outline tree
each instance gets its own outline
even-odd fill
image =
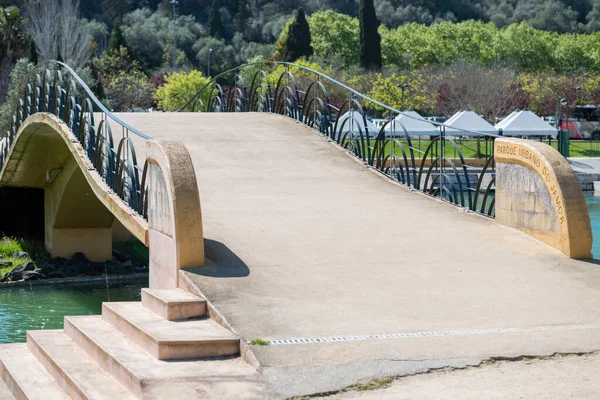
[[[92,62],[91,64],[90,73],[93,80],[94,78],[95,82],[95,83],[91,88],[94,93],[98,99],[102,100],[105,96],[104,87],[97,67],[95,62]]]
[[[5,102],[0,103],[0,134],[3,136],[11,129],[12,121],[13,108],[18,100],[22,93],[22,87],[25,83],[29,75],[33,70],[36,67],[25,58],[21,58],[16,63],[10,74],[10,82],[8,91]]]
[[[64,62],[75,68],[79,68],[85,66],[91,58],[91,50],[90,45],[92,38],[85,27],[84,21],[78,17],[79,12],[80,0],[62,0],[60,15],[60,24],[59,43],[61,56]]]
[[[211,36],[217,39],[225,39],[225,30],[220,15],[220,11],[221,5],[219,0],[214,0],[210,9],[209,14],[208,22],[209,26],[209,32]]]
[[[211,76],[214,76],[220,73],[235,67],[239,64],[237,57],[238,55],[233,47],[233,46],[226,44],[225,40],[221,39],[221,40],[208,36],[199,39],[194,46],[194,48],[197,52],[196,58],[198,67],[201,71],[208,71],[208,59],[210,56]]]
[[[234,20],[234,27],[237,32],[244,34],[246,29],[246,23],[249,16],[249,12],[248,7],[247,0],[237,0],[236,2]]]
[[[289,25],[287,38],[285,44],[284,57],[284,61],[292,62],[303,57],[308,58],[313,55],[313,49],[311,45],[311,35],[309,26],[302,8],[298,8],[293,24]]]
[[[516,74],[513,70],[506,68],[486,68],[474,63],[459,62],[440,72],[437,78],[430,80],[430,91],[437,94],[436,111],[443,115],[449,115],[461,110],[470,109],[483,116],[487,120],[493,123],[495,118],[502,117],[517,109],[527,108],[529,104],[529,98],[518,83]]]
[[[360,31],[360,63],[363,68],[370,69],[381,69],[382,65],[381,44],[381,38],[378,32],[379,24],[375,11],[373,0],[361,0],[360,3],[359,15]]]
[[[8,89],[10,72],[17,60],[27,53],[29,46],[29,39],[24,27],[24,22],[21,17],[19,8],[13,7],[8,7],[6,8],[0,8],[0,103],[4,100]]]
[[[115,20],[111,34],[109,39],[108,46],[106,52],[110,55],[114,54],[115,52],[119,52],[122,47],[128,49],[127,44],[124,37],[118,20]]]
[[[122,71],[109,82],[106,92],[111,108],[117,111],[132,111],[136,108],[146,109],[150,107],[153,101],[154,95],[154,89],[148,78],[144,73],[138,71],[124,72]]]
[[[178,111],[195,95],[197,91],[203,88],[210,80],[197,70],[193,70],[189,73],[181,72],[175,72],[165,77],[166,83],[158,89],[155,96],[159,108],[169,111]],[[202,100],[206,103],[209,94],[207,90],[205,96]]]
[[[338,56],[343,60],[345,67],[350,67],[359,63],[359,23],[357,18],[353,18],[344,14],[337,13],[331,10],[320,11],[309,16],[308,19],[311,35],[311,44],[314,50],[314,55],[325,59],[334,56]]]
[[[159,69],[163,64],[163,56],[170,52],[172,57],[173,23],[170,15],[159,11],[153,13],[148,9],[140,9],[128,14],[123,18],[122,31],[131,54],[135,56],[147,70]],[[177,49],[184,51],[186,60],[194,60],[197,53],[193,46],[198,39],[206,35],[206,30],[190,15],[179,15],[176,21],[176,27]],[[177,56],[178,62],[181,57],[180,52]]]
[[[78,17],[80,0],[27,0],[25,9],[29,18],[28,30],[35,44],[42,61],[58,58],[59,53],[62,60],[76,68],[82,67],[88,62],[91,55],[90,44],[92,39],[85,27],[83,20]]]
[[[25,4],[25,10],[29,20],[28,31],[32,38],[37,49],[40,61],[43,61],[55,59],[58,53],[60,24],[58,12],[60,8],[60,4],[59,0],[45,0],[43,1],[29,0]]]

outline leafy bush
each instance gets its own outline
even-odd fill
[[[183,107],[195,94],[209,82],[209,78],[205,77],[199,70],[193,70],[188,73],[183,72],[170,74],[165,77],[166,83],[157,90],[155,96],[159,108],[169,111],[177,111]],[[208,89],[202,101],[206,104],[208,93]]]
[[[150,107],[153,101],[154,93],[154,88],[146,75],[139,71],[128,72],[122,72],[111,79],[106,92],[110,102],[110,106],[115,110],[122,111],[133,111],[137,108],[146,109]]]

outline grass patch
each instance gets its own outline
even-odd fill
[[[0,239],[0,262],[12,262],[12,266],[0,267],[0,275],[16,267],[32,261],[39,267],[42,263],[50,260],[50,257],[43,245],[25,239],[8,237],[5,236]],[[30,257],[16,257],[15,254],[19,252],[26,252]]]
[[[356,391],[369,391],[387,388],[393,383],[394,379],[392,376],[387,378],[376,378],[370,381],[363,383],[358,383],[353,385],[348,388]]]
[[[249,342],[250,345],[267,346],[269,345],[269,341],[260,338],[256,338]]]
[[[133,239],[133,240],[117,242],[113,244],[113,248],[123,255],[129,259],[137,261],[141,263],[146,266],[149,266],[149,249],[137,239]]]

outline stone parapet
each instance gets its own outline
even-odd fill
[[[495,140],[495,157],[497,165],[495,209],[496,220],[500,223],[520,230],[552,246],[571,258],[586,259],[591,258],[592,233],[588,209],[580,184],[571,167],[561,154],[549,146],[542,143],[521,139],[503,138]]]

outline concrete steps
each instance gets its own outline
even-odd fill
[[[197,358],[235,355],[239,353],[239,338],[229,331],[210,319],[175,321],[169,321],[165,320],[144,307],[138,302],[115,302],[103,304],[102,317],[116,329],[159,360]]]
[[[206,315],[207,308],[205,300],[179,289],[173,290],[165,290],[144,288],[142,291],[142,305],[164,319],[170,321],[188,319]]]
[[[0,379],[0,400],[12,400],[16,399],[14,397],[7,387],[2,379]]]
[[[64,391],[73,399],[84,399],[107,400],[121,399],[126,400],[135,398],[118,383],[102,368],[84,352],[61,330],[47,330],[43,331],[27,331],[27,346],[29,350],[40,362]]]
[[[7,344],[0,346],[0,376],[14,397],[18,400],[28,399],[33,400],[67,400],[70,398],[66,394],[58,385],[33,354],[28,351],[26,344]]]
[[[116,330],[99,316],[79,316],[65,318],[65,332],[82,349],[134,395],[139,398],[151,398],[153,393],[160,392],[163,397],[174,396],[179,399],[180,394],[193,388],[201,390],[206,393],[216,393],[208,398],[262,398],[255,393],[259,393],[262,387],[255,369],[238,358],[199,360],[188,360],[184,362],[175,362],[158,360],[142,349],[131,351],[138,346]],[[172,392],[163,382],[179,382],[176,392]],[[224,395],[233,382],[237,389],[231,397]]]
[[[263,399],[264,387],[255,369],[239,358],[239,338],[210,319],[202,318],[206,313],[206,301],[181,290],[143,290],[143,302],[103,303],[103,316],[65,317],[64,330],[27,331],[27,344],[0,345],[0,400],[27,399],[61,400],[70,398],[95,400],[158,399],[170,398],[185,399],[209,398],[228,399]],[[186,360],[186,362],[164,360]]]

